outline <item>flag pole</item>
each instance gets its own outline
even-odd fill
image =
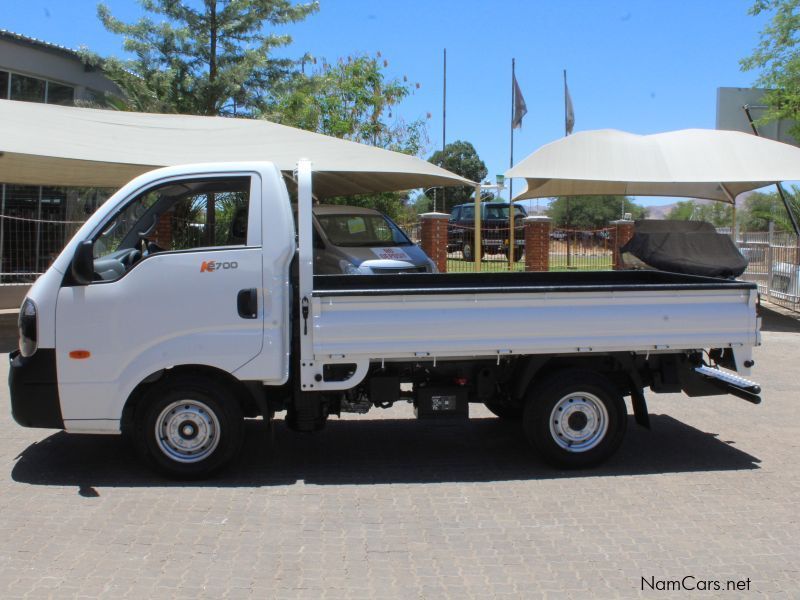
[[[567,210],[567,234],[566,238],[567,246],[567,268],[571,268],[571,254],[570,233],[569,228],[571,224],[570,196],[566,196]],[[567,84],[567,78],[566,69],[563,70],[564,94],[564,115],[565,137],[569,135],[568,124]]]
[[[512,58],[512,68],[511,91],[511,117],[510,121],[511,125],[510,146],[510,161],[509,168],[513,167],[514,163],[514,128],[515,106],[515,89],[514,85],[515,81],[515,58]],[[513,198],[513,179],[509,177],[509,203],[511,203]]]
[[[442,132],[442,159],[444,160],[444,155],[446,143],[446,92],[447,70],[447,58],[446,47],[443,50],[443,104],[442,111],[443,115]],[[442,190],[442,212],[446,212],[446,189],[443,185]],[[436,212],[435,193],[434,195],[434,212]]]
[[[516,250],[513,195],[513,183],[511,179],[509,182],[509,223],[508,246],[508,263],[509,271],[513,271],[515,260]],[[515,59],[512,57],[512,111],[511,140],[510,167],[513,167],[514,115],[516,105],[515,68]]]
[[[563,70],[564,92],[564,118],[565,132],[565,136],[569,136],[568,125],[568,115],[567,92],[567,78],[566,69]]]
[[[446,48],[444,48],[443,53],[443,106],[442,110],[443,114],[442,137],[442,150],[444,153],[446,142],[446,98],[447,64],[447,57]]]

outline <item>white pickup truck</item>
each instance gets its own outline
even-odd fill
[[[71,433],[127,433],[155,467],[176,477],[202,477],[230,462],[242,446],[243,418],[262,416],[268,423],[277,411],[286,411],[286,424],[302,432],[320,429],[330,415],[413,401],[418,418],[467,418],[469,403],[482,402],[501,417],[522,420],[527,438],[547,460],[561,467],[587,467],[603,461],[619,447],[627,424],[626,395],[640,425],[649,422],[643,390],[704,395],[731,393],[758,404],[759,387],[747,379],[760,336],[754,283],[653,272],[357,275],[313,276],[311,164],[300,160],[296,171],[299,243],[296,239],[290,197],[281,172],[271,163],[200,164],[149,171],[123,187],[90,218],[27,295],[20,312],[20,349],[11,355],[10,384],[13,416],[23,426],[61,428]]]

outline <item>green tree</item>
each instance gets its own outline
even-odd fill
[[[737,217],[740,223],[740,228],[745,231],[768,231],[770,221],[774,222],[776,230],[793,232],[793,227],[784,205],[777,192],[756,192],[749,195],[745,201],[742,209]],[[800,215],[800,188],[793,186],[789,190],[785,190],[787,200],[795,215]]]
[[[436,152],[429,158],[429,162],[476,182],[482,182],[488,173],[485,163],[481,160],[472,144],[466,141],[459,140],[445,145],[444,149]],[[462,187],[437,188],[437,210],[449,213],[454,206],[470,201],[474,195],[474,188],[470,186]],[[425,193],[429,198],[433,198],[433,190],[429,190]],[[491,198],[486,195],[485,200]]]
[[[339,60],[334,64],[311,59],[312,71],[307,75],[301,72],[295,73],[291,81],[284,86],[275,103],[265,116],[272,121],[391,150],[416,155],[422,152],[427,141],[427,127],[424,118],[408,122],[396,115],[397,106],[420,85],[410,84],[407,77],[391,78],[387,73],[388,62],[379,53],[375,56],[357,56]],[[399,221],[407,221],[407,195],[398,192],[324,199],[326,204],[353,205],[376,209]]]
[[[679,201],[670,211],[666,216],[667,219],[672,220],[694,220],[695,215],[697,208],[697,202],[693,200],[685,200],[683,201]]]
[[[757,0],[749,10],[749,14],[755,16],[765,13],[772,12],[772,18],[766,27],[762,30],[759,44],[750,56],[739,61],[741,68],[746,71],[758,71],[757,85],[768,88],[764,100],[769,108],[759,122],[767,122],[779,119],[787,119],[797,121],[789,131],[795,138],[800,139],[800,51],[797,46],[800,39],[800,0]]]
[[[598,229],[607,227],[609,222],[620,218],[623,212],[630,213],[633,219],[642,219],[646,214],[646,209],[634,203],[630,198],[618,196],[603,195],[583,196],[559,197],[551,202],[546,212],[548,216],[552,218],[556,226],[587,229]]]
[[[357,56],[339,60],[333,65],[323,60],[309,75],[298,73],[283,88],[278,100],[266,116],[273,121],[328,135],[414,155],[419,154],[427,142],[427,128],[424,118],[408,122],[396,115],[396,107],[420,85],[410,84],[407,77],[391,79],[386,72],[388,61],[377,56]]]
[[[192,4],[178,0],[139,0],[142,7],[150,14],[135,23],[124,23],[113,16],[106,5],[98,5],[98,16],[107,30],[125,36],[124,49],[136,57],[127,61],[112,59],[104,61],[105,72],[128,94],[130,106],[138,110],[206,115],[257,115],[266,110],[273,101],[273,90],[291,79],[296,60],[273,57],[274,51],[291,43],[290,35],[265,32],[265,27],[299,22],[318,9],[318,3],[294,4],[288,0],[206,0]]]
[[[733,215],[732,205],[726,203],[715,201],[711,201],[700,203],[694,200],[679,201],[676,206],[668,213],[667,218],[674,220],[682,220],[705,221],[710,223],[716,227],[731,227]]]

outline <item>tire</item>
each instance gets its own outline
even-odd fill
[[[230,463],[238,454],[242,447],[244,419],[239,403],[231,389],[214,379],[204,377],[177,375],[166,379],[155,386],[146,394],[137,413],[135,433],[135,440],[139,453],[155,468],[167,476],[183,479],[196,479],[206,477]]]
[[[469,262],[474,262],[475,258],[474,245],[473,241],[468,241],[463,243],[462,248],[462,252],[463,260]],[[483,257],[483,253],[481,253],[481,260]]]
[[[522,419],[524,406],[520,404],[513,404],[500,399],[493,399],[484,402],[484,404],[488,410],[501,419],[511,421],[519,421]]]
[[[568,369],[559,372],[530,391],[524,408],[523,425],[527,439],[540,453],[547,462],[557,467],[574,469],[596,466],[610,457],[619,447],[623,439],[627,423],[627,409],[621,393],[607,378],[596,372],[576,369]]]
[[[523,255],[523,251],[518,249],[514,254],[514,262],[518,262],[522,257]],[[508,260],[511,253],[511,249],[506,249],[504,253]]]
[[[468,242],[464,242],[462,246],[462,252],[463,260],[469,262],[474,262],[474,247],[472,241]]]

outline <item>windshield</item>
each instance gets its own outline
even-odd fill
[[[125,239],[137,224],[147,229],[147,224],[139,223],[142,218],[157,201],[159,196],[155,193],[149,193],[141,196],[116,215],[106,226],[94,243],[94,257],[98,258],[114,252],[120,249]],[[140,238],[136,237],[136,242]]]
[[[486,205],[486,219],[509,219],[509,209],[508,205],[493,206],[489,204]],[[523,208],[515,205],[515,212],[514,214],[515,218],[525,218],[527,215]]]
[[[334,215],[317,215],[316,218],[328,239],[333,245],[342,247],[379,246],[385,245],[400,246],[413,245],[408,237],[390,220],[383,215],[373,214],[338,214]]]

